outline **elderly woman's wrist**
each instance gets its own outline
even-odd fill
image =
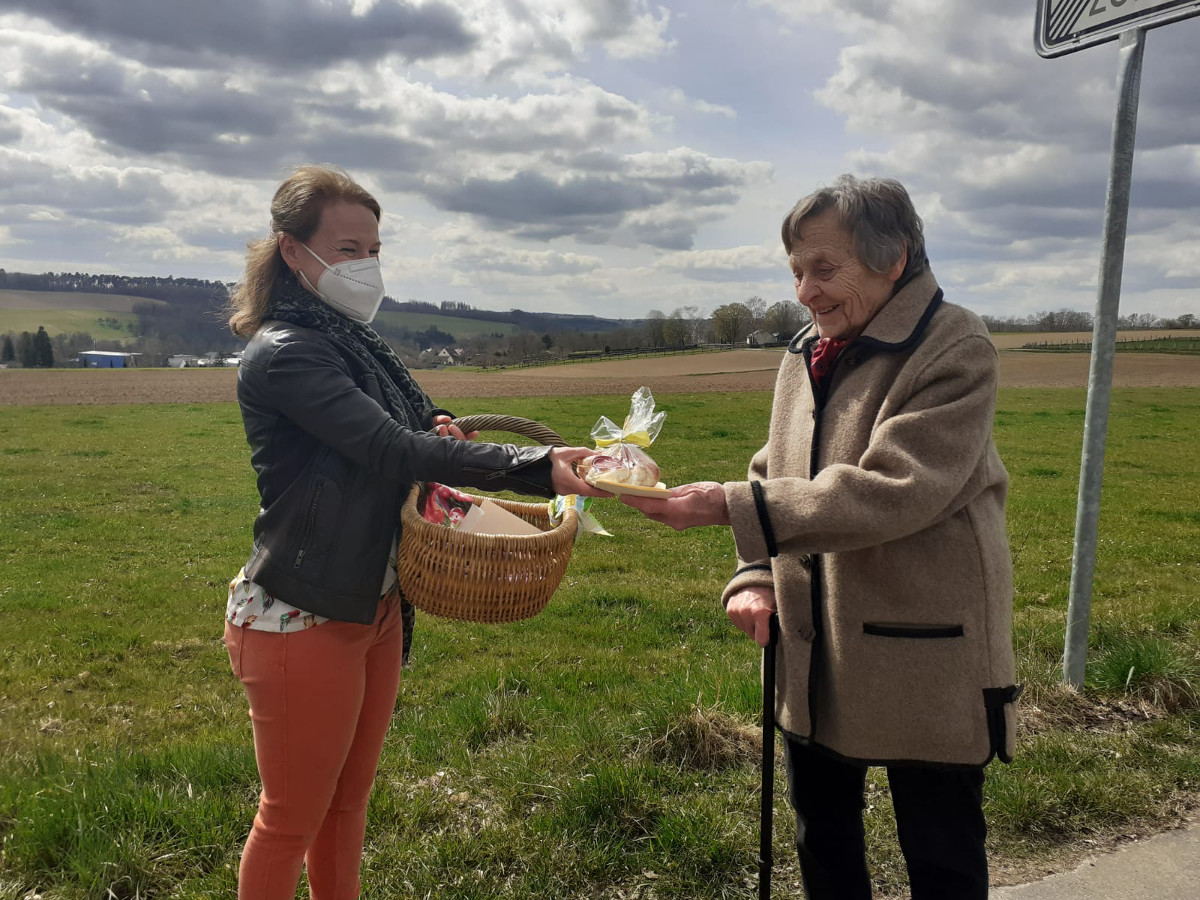
[[[712,493],[716,520],[715,524],[722,526],[731,526],[731,518],[724,484],[715,484]]]

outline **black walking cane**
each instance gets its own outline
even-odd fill
[[[776,649],[779,627],[778,616],[772,613],[769,622],[769,637],[767,645],[763,649],[763,710],[762,733],[762,768],[759,867],[759,900],[770,900],[771,888],[774,777],[775,763],[774,757],[775,735],[775,683]]]

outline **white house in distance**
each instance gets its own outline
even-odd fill
[[[443,347],[435,352],[432,347],[421,350],[417,357],[421,364],[432,364],[438,366],[458,365],[464,362],[466,354],[462,348]]]
[[[166,367],[179,368],[204,367],[235,367],[239,365],[242,351],[238,350],[231,353],[208,352],[202,356],[182,354],[171,355],[166,358]]]
[[[746,341],[749,347],[763,346],[777,342],[778,339],[776,335],[768,331],[759,329],[748,335]]]
[[[137,358],[143,354],[136,352],[110,351],[90,350],[92,351],[80,351],[78,355],[80,366],[90,368],[128,368],[137,366]]]

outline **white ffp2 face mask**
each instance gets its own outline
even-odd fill
[[[331,307],[351,319],[367,324],[374,320],[385,293],[379,261],[377,257],[344,261],[330,266],[305,244],[300,244],[325,267],[315,287],[299,269],[299,275],[316,295]]]

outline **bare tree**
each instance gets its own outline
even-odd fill
[[[645,328],[647,345],[651,347],[661,347],[666,345],[666,330],[665,326],[666,318],[660,310],[655,309],[648,312]]]
[[[700,307],[693,305],[676,308],[672,316],[678,315],[685,325],[686,333],[683,343],[690,346],[698,345],[704,341],[708,328],[708,320],[700,314]]]
[[[745,302],[744,306],[748,310],[751,320],[748,327],[748,331],[753,331],[763,326],[767,309],[767,303],[762,297],[755,295],[748,298]]]
[[[744,303],[730,303],[717,307],[713,312],[711,318],[711,329],[715,340],[719,343],[733,344],[745,338],[751,328],[752,316],[750,311]]]
[[[541,340],[535,333],[523,331],[510,336],[508,340],[509,354],[511,360],[515,361],[541,355],[544,350]]]
[[[664,324],[665,328],[665,342],[667,346],[680,347],[686,346],[689,342],[689,336],[690,330],[680,308],[676,308],[666,320]]]
[[[1118,326],[1131,329],[1149,329],[1158,327],[1160,321],[1158,317],[1152,314],[1146,313],[1132,313],[1132,314],[1118,318]]]
[[[798,331],[809,319],[808,311],[797,302],[793,300],[784,300],[774,304],[767,310],[764,320],[766,329],[776,335],[782,340],[788,339]]]

